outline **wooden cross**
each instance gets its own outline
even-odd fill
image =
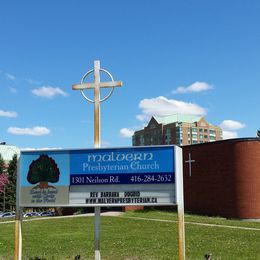
[[[196,161],[194,160],[192,160],[191,157],[191,153],[189,153],[189,160],[186,160],[185,163],[189,163],[189,174],[190,178],[192,173],[191,172],[192,163]]]
[[[105,100],[109,98],[112,93],[114,89],[114,87],[121,87],[122,85],[122,81],[114,81],[112,75],[107,71],[101,68],[100,67],[100,62],[101,61],[98,60],[94,61],[94,69],[91,70],[84,75],[81,81],[81,84],[74,84],[72,87],[73,90],[80,90],[84,97],[89,101],[93,103],[94,103],[94,142],[96,148],[100,147],[100,103]],[[92,100],[88,98],[83,94],[83,90],[85,90],[86,89],[94,89],[94,100]],[[103,71],[109,75],[111,79],[111,81],[105,82],[100,82],[100,71]],[[110,92],[105,98],[101,99],[100,98],[100,88],[113,88]],[[94,83],[84,83],[84,79],[91,73],[93,73],[94,71]]]

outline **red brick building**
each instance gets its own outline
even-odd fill
[[[184,189],[185,211],[193,213],[227,217],[228,218],[251,219],[260,219],[260,138],[242,138],[240,139],[233,139],[195,145],[183,146],[183,161]],[[189,154],[191,159],[195,161],[189,163]]]
[[[205,118],[192,115],[173,114],[168,116],[162,117],[157,117],[153,116],[150,120],[146,127],[142,129],[135,132],[132,138],[132,142],[133,146],[161,145],[175,144],[180,146],[194,144],[209,142],[213,142],[218,140],[222,140],[222,131],[220,127],[212,125],[205,120]]]

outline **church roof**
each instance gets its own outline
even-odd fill
[[[192,123],[197,122],[203,117],[187,114],[175,114],[167,116],[163,117],[160,117],[154,116],[154,119],[159,123],[164,125],[177,122],[181,122]]]
[[[2,156],[4,160],[4,161],[8,162],[11,161],[14,155],[15,154],[19,155],[20,153],[20,151],[18,147],[9,145],[0,145],[0,153]]]

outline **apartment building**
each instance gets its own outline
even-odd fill
[[[153,116],[150,120],[148,124],[144,129],[136,131],[135,132],[132,138],[132,145],[135,146],[158,145],[164,145],[175,144],[181,146],[202,143],[211,142],[219,140],[222,140],[222,131],[220,127],[212,125],[206,121],[204,117],[200,117],[192,115],[187,115],[176,114],[163,117],[157,117]]]

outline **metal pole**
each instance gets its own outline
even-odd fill
[[[100,215],[101,207],[95,207],[95,260],[99,260],[101,259],[100,246]]]
[[[17,168],[17,172],[16,191],[16,207],[15,226],[15,234],[14,253],[14,260],[21,260],[22,258],[22,214],[23,210],[20,206],[20,201],[19,203],[20,197],[19,198],[20,192],[20,158],[18,159]]]
[[[98,84],[95,86],[94,93],[94,144],[95,148],[100,148],[100,90]],[[95,241],[95,260],[99,260],[101,259],[100,248],[100,216],[101,208],[97,206],[95,208],[95,233],[94,237]],[[95,61],[94,64],[94,83],[100,83],[100,61]]]

